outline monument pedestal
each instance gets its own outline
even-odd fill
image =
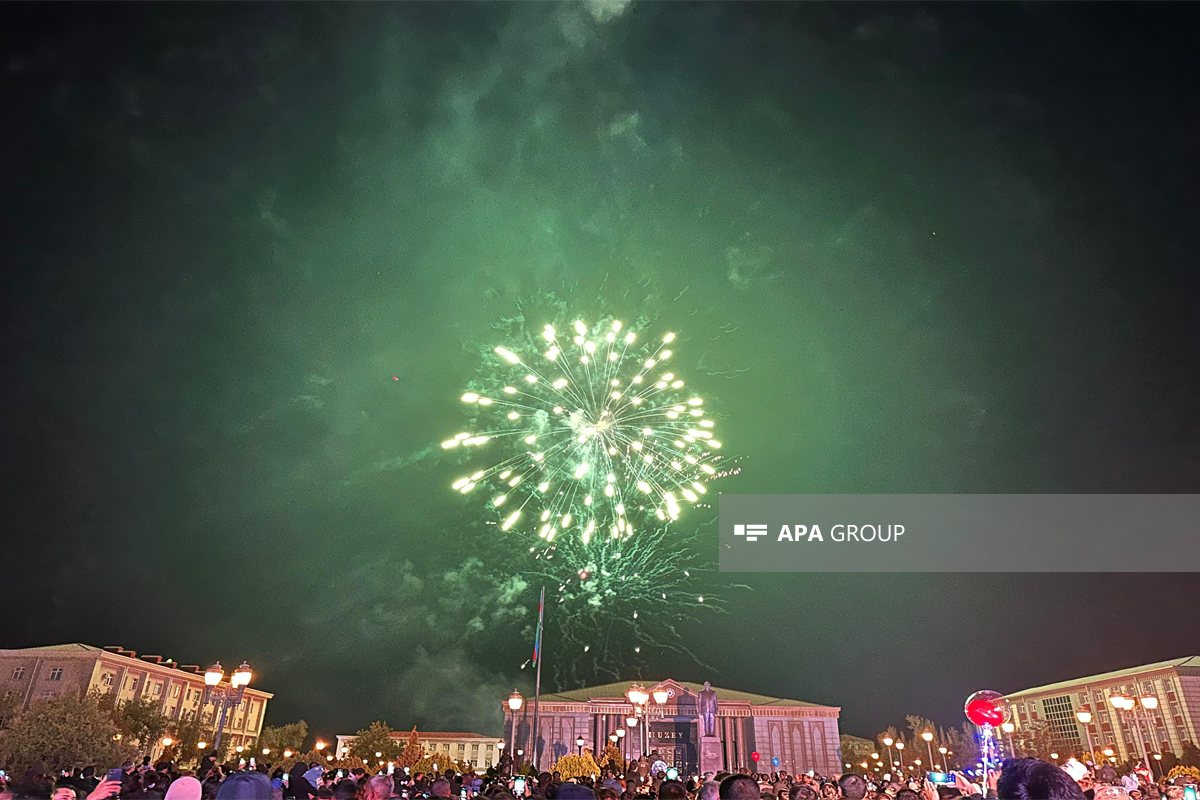
[[[702,777],[706,773],[717,773],[724,769],[722,750],[722,742],[718,736],[701,736],[699,748],[699,772]]]

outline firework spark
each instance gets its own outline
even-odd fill
[[[576,319],[565,337],[547,323],[540,337],[493,348],[496,379],[461,396],[474,413],[473,428],[441,443],[443,448],[499,450],[492,462],[451,484],[460,493],[484,492],[504,531],[535,533],[547,545],[566,534],[585,545],[597,540],[628,540],[638,531],[659,528],[679,518],[684,505],[699,504],[717,470],[721,442],[713,438],[713,421],[705,416],[704,399],[689,391],[671,368],[673,332],[647,343],[617,320],[605,319],[592,326]]]

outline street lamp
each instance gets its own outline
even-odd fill
[[[237,745],[239,746],[236,746],[235,751],[240,754],[244,752],[245,747],[241,745]]]
[[[1012,734],[1015,729],[1015,725],[1010,721],[1005,721],[1000,726],[1003,732],[1005,733],[1008,745],[1009,756],[1015,758],[1016,756],[1012,740]]]
[[[265,756],[269,755],[271,751],[270,750],[269,748],[263,748],[262,752],[264,756]]]
[[[935,735],[930,731],[925,731],[921,734],[921,738],[927,743],[927,749],[929,757],[929,762],[932,766],[934,762],[932,755],[932,747],[931,743]]]
[[[319,751],[323,750],[327,745],[322,741],[317,741],[315,744],[315,750]]]
[[[228,711],[242,702],[246,688],[253,678],[253,673],[247,662],[243,661],[230,677],[228,686],[221,686],[225,671],[218,660],[206,670],[204,675],[205,689],[196,715],[202,718],[204,709],[209,702],[214,703],[214,715],[217,707],[221,710],[218,718],[216,738],[214,744],[214,752],[220,753],[220,745]]]
[[[620,742],[620,748],[623,752],[623,755],[628,762],[628,747],[625,741],[627,732],[625,728],[618,728],[615,732]]]
[[[517,691],[515,690],[509,697],[507,702],[510,710],[512,719],[510,730],[510,754],[515,748],[515,735],[517,724],[516,713],[522,708],[524,701],[524,697]]]
[[[949,768],[947,756],[947,749],[945,746],[941,746],[937,749],[942,756],[943,762],[942,767],[945,768],[941,771],[949,772]]]
[[[1160,762],[1158,766],[1159,766],[1159,776],[1163,778],[1163,769],[1161,765],[1162,755],[1161,753],[1154,753],[1153,756],[1154,760]]]
[[[1152,713],[1158,709],[1159,703],[1157,696],[1149,694],[1144,694],[1139,698],[1140,704],[1145,713],[1146,723],[1146,733],[1144,741],[1149,743],[1155,735],[1155,727],[1152,723],[1153,717]],[[1147,763],[1147,767],[1153,771],[1148,758]],[[1146,748],[1149,756],[1148,743]]]
[[[1149,753],[1142,735],[1140,722],[1136,714],[1135,709],[1138,704],[1133,698],[1125,695],[1116,694],[1109,697],[1109,701],[1113,708],[1127,712],[1131,712],[1132,721],[1137,740],[1143,756],[1147,769],[1150,769],[1149,762],[1150,762]]]
[[[586,742],[582,735],[577,737],[575,741],[578,749],[578,754],[582,756],[582,750]]]
[[[898,740],[895,744],[897,751],[899,751],[899,764],[902,771],[904,769],[903,756],[904,742]]]
[[[289,749],[285,749],[283,754],[285,758],[289,758],[293,755],[293,751]]]
[[[626,696],[633,707],[635,717],[643,713],[649,714],[647,706],[651,695],[642,687],[636,683],[632,683],[626,692]],[[645,744],[641,744],[640,748],[643,755],[648,747],[648,739],[644,739],[648,736],[648,725],[641,730],[646,732],[639,735],[639,740],[645,740]]]
[[[201,741],[197,743],[197,749],[202,750],[207,746],[207,742],[203,741]]]
[[[1057,763],[1059,756],[1060,755],[1056,752],[1049,754],[1057,767]]]
[[[889,757],[888,761],[889,765],[893,764],[894,758],[892,747],[894,739],[890,737],[885,737],[882,741],[888,749]]]
[[[1092,740],[1090,732],[1090,724],[1092,720],[1092,712],[1085,710],[1078,710],[1075,715],[1079,722],[1084,728],[1088,746],[1088,757],[1084,763],[1090,762],[1094,757],[1094,753]]]

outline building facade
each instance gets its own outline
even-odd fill
[[[500,749],[496,746],[501,742],[498,738],[467,732],[426,732],[418,731],[419,742],[424,752],[432,756],[445,755],[457,761],[470,763],[477,769],[483,770],[499,763]],[[337,735],[337,751],[340,756],[348,754],[350,745],[355,739],[355,735]],[[402,747],[408,743],[410,733],[406,731],[393,731],[389,737]]]
[[[183,665],[157,655],[143,655],[118,647],[103,648],[74,643],[21,649],[0,649],[0,696],[18,701],[20,708],[26,708],[33,703],[68,694],[83,696],[92,691],[103,694],[115,694],[118,703],[149,698],[156,703],[160,712],[172,719],[193,719],[199,710],[205,687],[202,667],[195,665]],[[223,736],[234,746],[250,744],[261,732],[267,702],[273,694],[247,687],[240,706],[227,713]],[[214,706],[210,703],[203,711],[202,722],[215,725]]]
[[[830,776],[841,772],[838,723],[840,708],[713,687],[717,694],[716,733],[721,742],[723,768],[731,770],[743,767],[765,771],[787,770],[791,775],[811,770]],[[539,709],[537,767],[547,769],[561,756],[578,751],[577,739],[582,736],[585,748],[597,756],[609,743],[609,735],[626,727],[625,718],[633,714],[633,706],[625,696],[632,682],[622,682],[541,696]],[[697,773],[700,738],[699,695],[703,685],[667,679],[644,687],[648,692],[665,691],[668,699],[660,706],[652,699],[648,705],[649,751],[684,774]],[[515,714],[504,700],[502,704],[505,721],[504,738],[529,755],[535,751],[531,744],[534,703],[530,697]],[[639,757],[639,732],[630,728],[621,742],[628,758]],[[752,753],[759,754],[756,768]]]
[[[1180,755],[1183,741],[1197,742],[1197,715],[1200,711],[1200,657],[1191,656],[1075,679],[1016,692],[1004,697],[1012,712],[1012,721],[1019,731],[1043,720],[1066,751],[1073,748],[1077,754],[1087,750],[1088,732],[1097,751],[1111,746],[1120,761],[1141,756],[1134,724],[1141,725],[1142,736],[1151,752],[1172,752]],[[1107,698],[1115,695],[1125,695],[1137,699],[1147,696],[1157,698],[1157,708],[1149,711],[1139,702],[1134,713],[1115,710]],[[1080,711],[1091,712],[1091,723],[1085,727],[1075,715]]]

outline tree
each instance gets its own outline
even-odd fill
[[[1047,761],[1051,761],[1050,754],[1057,751],[1062,745],[1061,739],[1047,720],[1035,720],[1025,727],[1014,737],[1014,744],[1019,754],[1024,757],[1032,757]]]
[[[626,764],[620,750],[614,745],[610,743],[604,749],[601,754],[598,765],[602,768],[610,768],[614,770],[619,774],[624,774],[626,768]]]
[[[1181,753],[1179,757],[1179,763],[1185,766],[1195,767],[1200,768],[1200,751],[1193,742],[1187,740],[1181,741]]]
[[[13,718],[0,741],[0,761],[10,773],[18,774],[31,764],[42,761],[50,770],[89,764],[118,765],[136,756],[137,748],[123,738],[110,715],[94,696],[80,697],[70,694],[33,704]]]
[[[473,771],[473,766],[464,762],[460,762],[452,758],[449,753],[427,753],[410,768],[411,774],[423,773],[427,774],[435,772],[441,774],[450,769],[460,772]],[[371,764],[376,764],[379,759],[375,759]]]
[[[408,767],[410,768],[417,764],[425,753],[419,742],[419,736],[415,725],[410,733],[406,744],[401,754],[396,763],[397,767],[401,768]]]
[[[403,753],[400,745],[391,738],[392,729],[385,723],[381,721],[375,721],[367,729],[358,731],[349,745],[351,754],[363,759],[367,764],[377,764],[378,760],[394,761]],[[376,757],[377,752],[382,754]]]
[[[198,746],[200,741],[210,742],[209,734],[198,718],[192,717],[191,719],[173,720],[168,731],[174,741],[172,747],[180,764],[190,764],[198,761],[201,755]]]
[[[142,751],[148,754],[157,744],[172,723],[171,719],[158,711],[158,703],[150,698],[128,700],[113,710],[112,717],[124,739],[135,741]]]
[[[597,776],[600,774],[600,768],[589,751],[581,755],[571,754],[562,756],[549,771],[561,773],[563,779]]]
[[[263,748],[271,751],[269,755],[279,759],[285,750],[290,750],[296,753],[301,752],[308,734],[308,726],[306,721],[302,720],[294,723],[277,727],[269,726],[263,728],[255,744],[255,748],[259,753]]]
[[[21,697],[15,694],[11,697],[6,695],[0,696],[0,730],[4,730],[9,722],[20,712],[22,703]]]

